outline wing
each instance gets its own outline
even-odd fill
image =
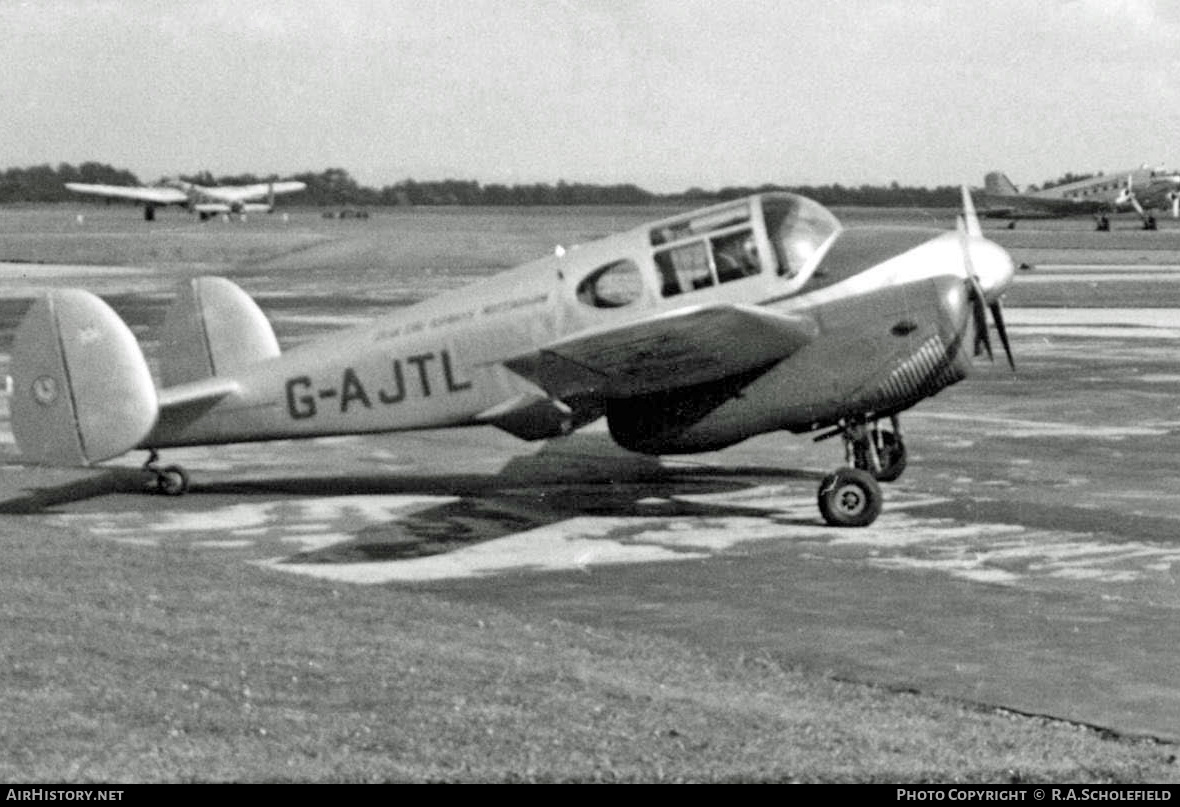
[[[282,181],[284,182],[265,183],[237,186],[220,186],[204,188],[204,192],[210,196],[228,202],[241,202],[267,198],[272,192],[276,195],[293,193],[306,189],[306,184],[298,181]]]
[[[759,367],[768,366],[787,357],[812,340],[818,332],[817,322],[805,315],[778,313],[758,306],[739,304],[715,304],[682,308],[622,326],[588,330],[556,341],[535,352],[505,361],[508,368],[538,385],[557,398],[590,393],[619,398],[716,380]]]
[[[1165,209],[1171,208],[1178,189],[1178,185],[1169,180],[1167,181],[1155,181],[1142,190],[1136,190],[1135,195],[1143,207]]]
[[[301,191],[306,188],[306,183],[299,181],[284,181],[266,185],[268,194],[273,188],[273,193],[277,195],[293,193]]]
[[[187,201],[187,195],[178,189],[161,187],[136,187],[78,183],[65,183],[65,187],[74,192],[101,196],[111,198],[120,198],[156,204],[180,204]]]
[[[980,215],[990,218],[1052,218],[1076,215],[1087,215],[1110,210],[1112,205],[1109,201],[1087,200],[1024,196],[1004,196],[984,195],[981,202],[987,207],[980,210]]]

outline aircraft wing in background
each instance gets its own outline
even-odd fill
[[[183,204],[189,200],[188,195],[180,189],[169,187],[139,187],[78,183],[65,183],[65,187],[74,192],[111,198],[118,198],[158,205]]]
[[[272,183],[261,183],[238,186],[192,186],[192,190],[197,194],[226,202],[242,202],[266,199],[269,196],[293,193],[306,189],[306,184],[299,181],[280,181]]]

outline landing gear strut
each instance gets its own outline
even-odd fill
[[[187,491],[189,484],[189,479],[187,474],[180,465],[169,465],[161,468],[158,464],[159,458],[158,451],[150,448],[148,460],[143,464],[143,469],[153,476],[148,486],[156,492],[164,495],[177,496],[181,495]]]
[[[867,423],[863,420],[851,421],[844,425],[842,433],[845,445],[846,461],[854,467],[870,473],[877,481],[890,482],[897,480],[905,470],[907,461],[907,452],[901,437],[899,419],[895,416],[890,417],[891,430],[882,429],[878,420]]]
[[[878,482],[891,482],[899,478],[906,468],[907,454],[901,435],[899,419],[895,415],[890,417],[890,429],[882,429],[879,420],[869,421],[865,418],[853,418],[841,423],[838,429],[823,437],[840,435],[844,442],[847,467],[842,468],[825,477],[819,488],[818,497],[819,508],[826,522],[833,526],[866,526],[875,520],[881,511],[882,495]]]

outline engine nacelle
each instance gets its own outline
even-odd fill
[[[625,398],[608,399],[606,406],[607,421],[612,438],[621,446],[629,450],[649,454],[693,453],[724,448],[750,436],[746,430],[735,430],[731,433],[712,431],[706,438],[689,433],[692,427],[728,401],[738,396],[743,388],[767,371],[768,367],[760,367],[734,376],[681,388]]]

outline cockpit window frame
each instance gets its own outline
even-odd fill
[[[743,226],[750,227],[755,219],[755,199],[747,198],[697,211],[685,216],[667,220],[652,228],[649,235],[651,247],[661,249],[682,241],[688,241],[706,235],[710,236],[720,231]]]
[[[765,247],[774,257],[776,264],[775,270],[780,277],[791,282],[792,286],[801,285],[812,273],[833,241],[844,228],[838,218],[826,207],[806,197],[791,193],[767,193],[759,196],[756,204],[758,219],[762,224],[757,229],[765,240]],[[810,247],[810,254],[801,260],[791,260],[795,256],[789,255],[777,234],[783,224],[779,219],[772,223],[768,217],[774,209],[785,202],[793,205],[796,209],[813,215],[798,216],[796,221],[808,221],[808,231],[824,236],[805,241]],[[791,229],[797,233],[804,232],[795,225]]]
[[[601,265],[585,275],[578,283],[575,289],[575,298],[582,304],[591,308],[602,310],[613,310],[631,306],[643,299],[646,293],[646,285],[643,271],[635,260],[628,258],[621,258]],[[621,295],[613,296],[614,290],[600,288],[598,284],[616,274],[616,280],[626,276],[634,286]]]

